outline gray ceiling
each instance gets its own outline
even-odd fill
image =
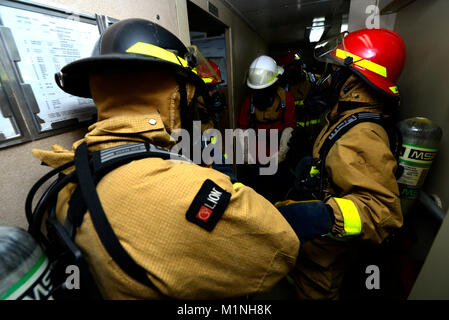
[[[349,13],[350,0],[247,0],[224,0],[230,5],[241,14],[241,15],[268,43],[271,47],[276,44],[289,44],[303,42],[306,27],[312,25],[313,18],[318,17],[326,17],[326,24],[332,25],[331,31],[329,29],[328,35],[340,32],[341,21],[343,14]]]

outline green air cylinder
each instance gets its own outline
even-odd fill
[[[0,226],[0,300],[53,300],[51,294],[52,286],[50,278],[51,269],[49,261],[39,245],[29,233],[22,229],[14,227]]]
[[[403,167],[404,171],[398,182],[401,200],[402,211],[404,215],[409,212],[419,195],[419,191],[423,184],[429,171],[433,161],[436,156],[438,151],[438,147],[442,137],[442,129],[430,120],[422,117],[417,117],[404,120],[398,123],[398,128],[402,134],[403,146],[399,162],[399,165]]]

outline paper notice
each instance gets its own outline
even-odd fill
[[[64,18],[4,6],[0,6],[0,15],[3,25],[11,29],[15,42],[20,54],[21,60],[18,65],[24,83],[30,84],[41,112],[37,114],[41,127],[41,131],[47,131],[52,129],[52,123],[76,118],[82,121],[90,119],[95,112],[93,100],[75,97],[65,93],[55,83],[54,76],[63,66],[77,59],[90,56],[95,43],[99,36],[99,32],[96,25]]]

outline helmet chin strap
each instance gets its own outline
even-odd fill
[[[192,132],[192,123],[194,119],[194,115],[193,111],[188,108],[187,93],[186,84],[185,80],[179,77],[176,80],[178,84],[179,88],[180,100],[180,104],[179,108],[181,113],[181,126],[182,128],[187,130],[191,135]]]

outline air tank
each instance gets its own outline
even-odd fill
[[[417,199],[421,188],[426,178],[434,159],[437,155],[438,149],[442,136],[442,129],[430,120],[422,117],[414,117],[402,121],[398,123],[398,127],[402,135],[403,145],[399,161],[399,165],[403,167],[404,171],[402,175],[398,180],[399,189],[401,197],[401,201],[402,211],[405,216],[408,213]]]
[[[51,292],[52,286],[50,278],[51,272],[49,261],[45,254],[39,245],[29,233],[21,228],[4,226],[0,226],[0,300],[52,300]]]

